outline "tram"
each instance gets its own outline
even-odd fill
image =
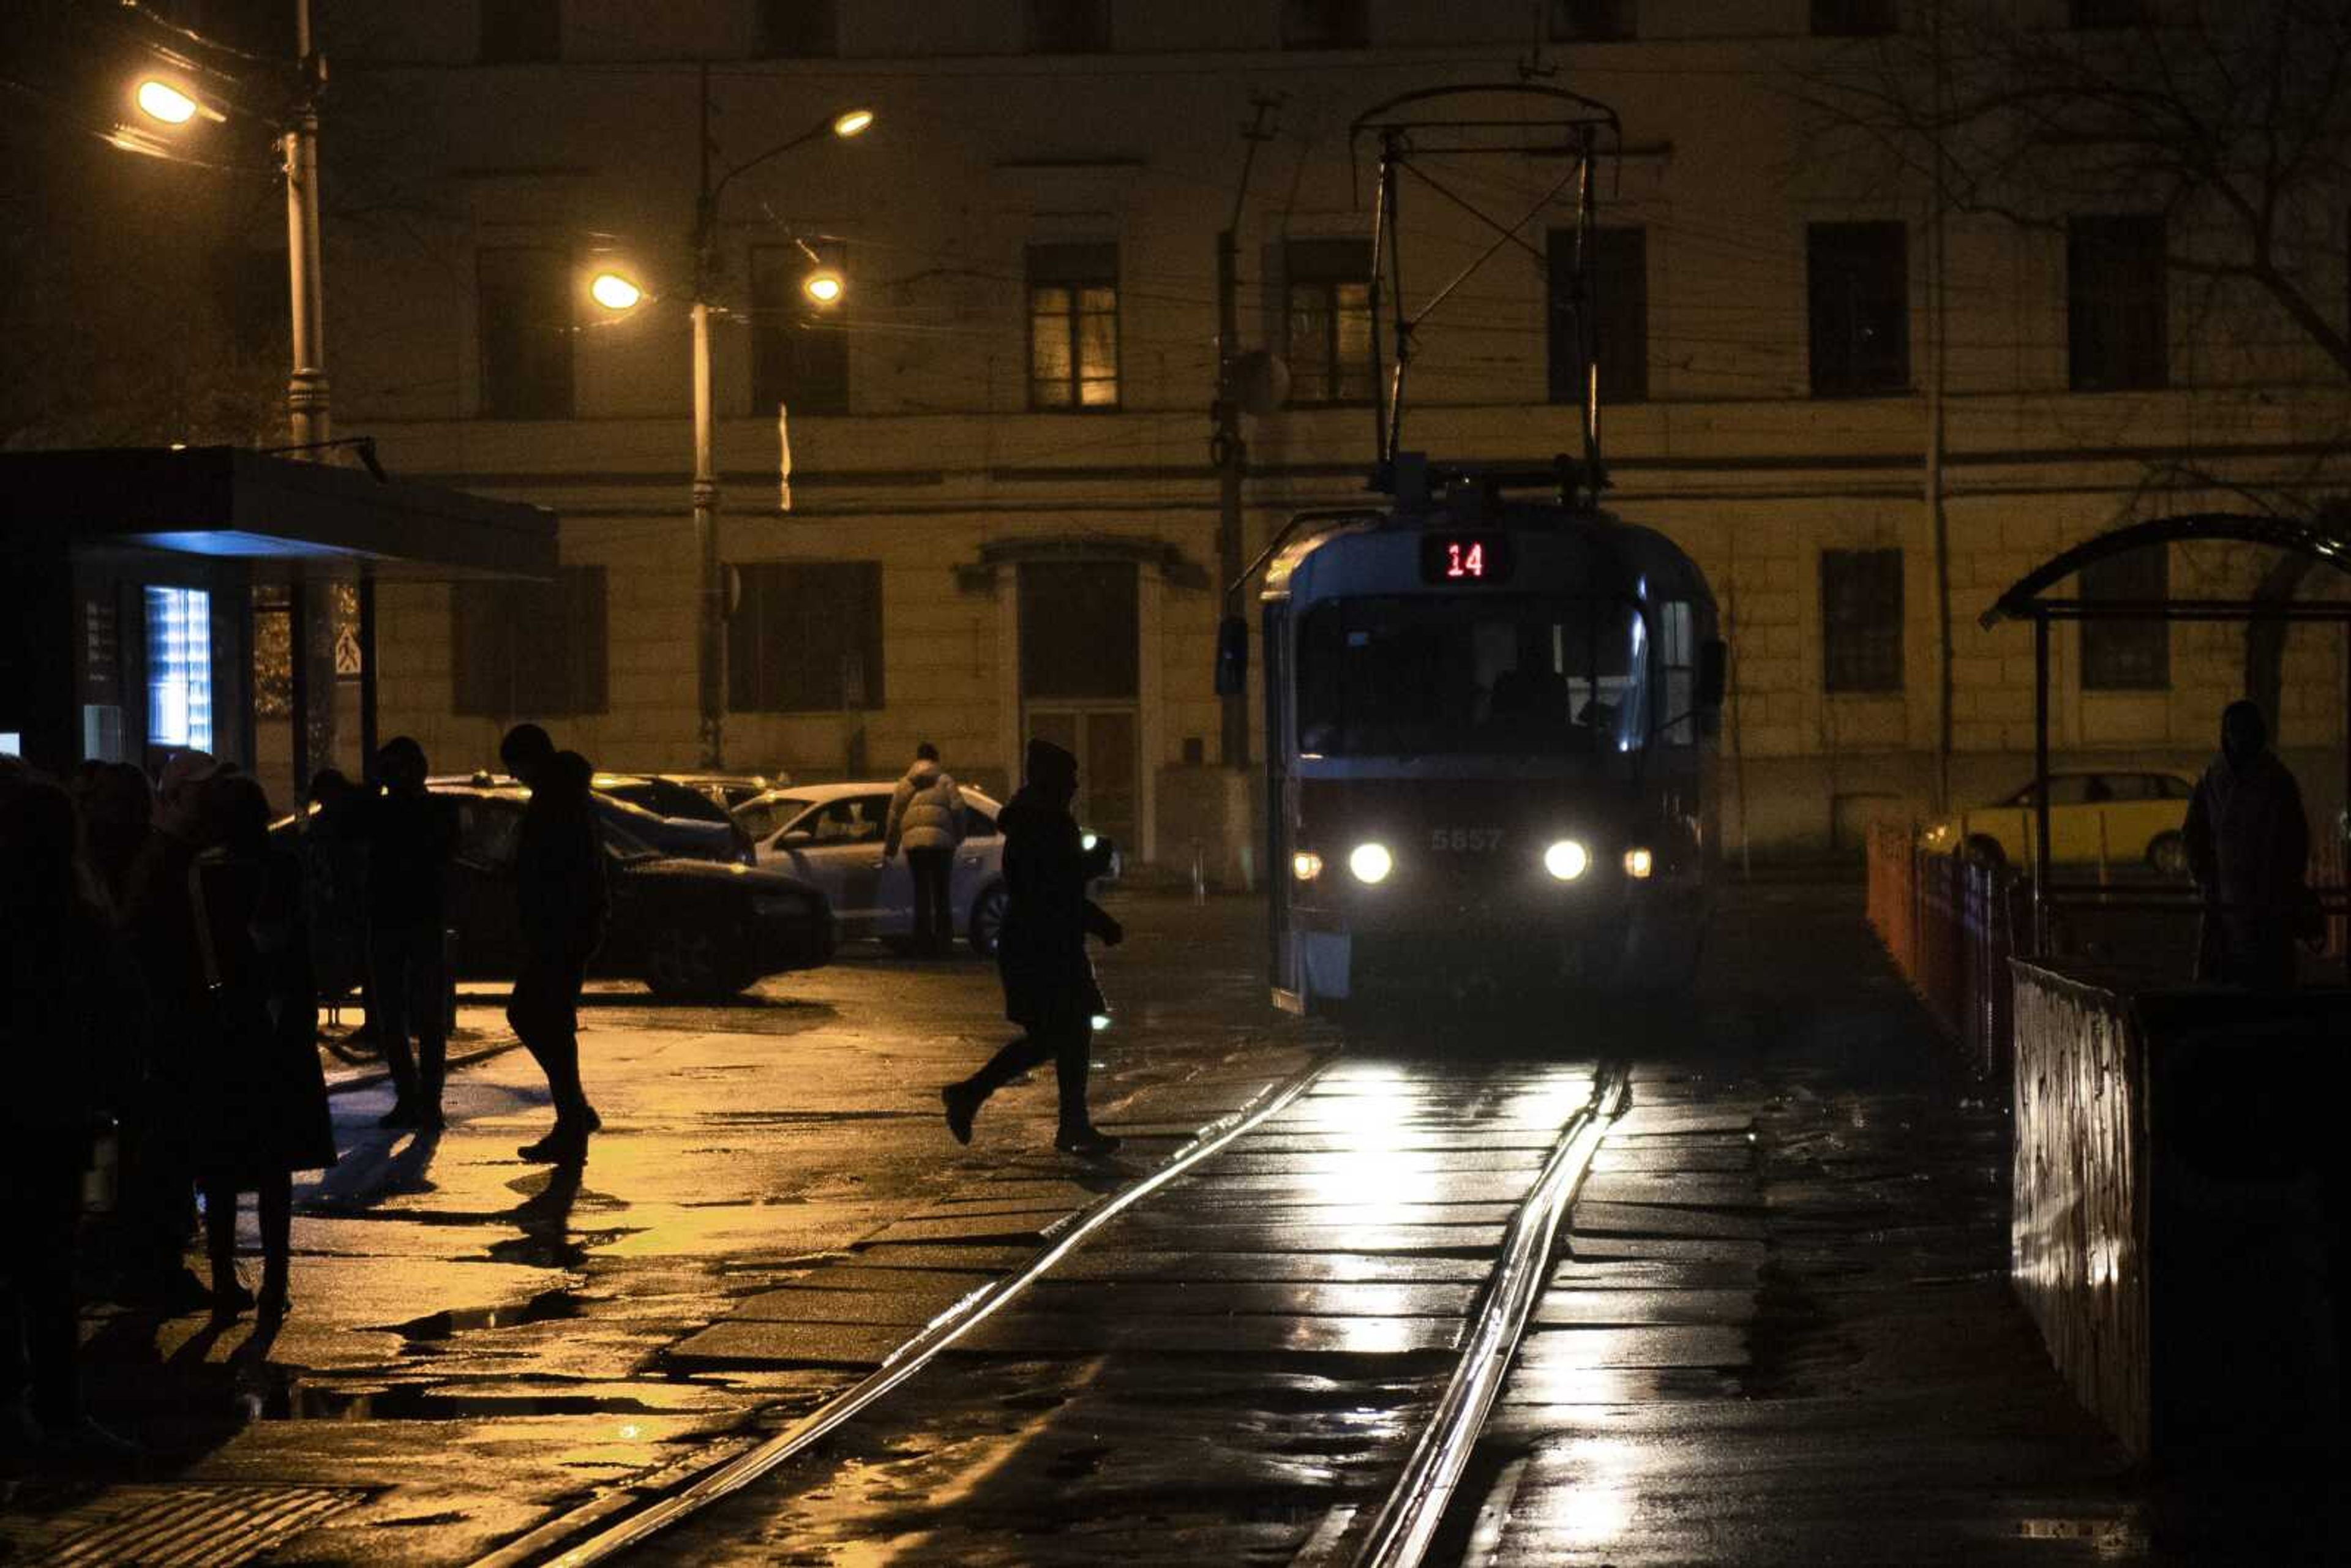
[[[1712,761],[1727,658],[1711,592],[1697,564],[1663,535],[1589,506],[1513,497],[1510,474],[1439,473],[1405,453],[1384,507],[1301,514],[1261,559],[1260,632],[1273,999],[1287,1010],[1342,1013],[1359,997],[1389,988],[1426,997],[1547,984],[1618,991],[1687,988],[1697,964],[1719,860]],[[1219,635],[1219,689],[1242,690],[1248,659],[1247,623],[1234,617]]]

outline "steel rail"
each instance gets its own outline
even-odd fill
[[[1355,1568],[1412,1568],[1420,1563],[1443,1519],[1498,1396],[1545,1281],[1556,1236],[1603,1136],[1624,1105],[1628,1084],[1622,1063],[1603,1063],[1591,1099],[1570,1121],[1533,1187],[1512,1218],[1469,1339],[1435,1411],[1354,1559]]]
[[[916,1335],[890,1354],[875,1371],[764,1442],[678,1486],[576,1544],[561,1545],[563,1535],[593,1527],[628,1506],[613,1493],[589,1502],[570,1515],[576,1529],[567,1533],[562,1517],[548,1522],[475,1563],[471,1568],[584,1568],[613,1558],[768,1474],[801,1453],[885,1396],[965,1334],[1001,1309],[1106,1224],[1290,1105],[1327,1070],[1335,1054],[1325,1051],[1249,1104],[1206,1126],[1146,1177],[1060,1222],[1047,1245],[1019,1270],[982,1286],[942,1312]]]

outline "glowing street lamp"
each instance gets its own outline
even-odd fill
[[[807,298],[820,307],[831,307],[838,303],[845,294],[845,282],[841,275],[833,269],[821,267],[808,275],[801,282],[801,290]]]
[[[201,112],[197,101],[170,83],[154,78],[139,81],[133,98],[141,111],[152,119],[171,126],[185,125]]]
[[[643,289],[623,274],[608,270],[597,273],[590,283],[590,297],[601,308],[617,313],[632,309],[643,299]]]
[[[834,118],[831,123],[831,131],[837,138],[849,139],[860,135],[872,125],[875,118],[874,111],[865,108],[856,108],[844,112]]]

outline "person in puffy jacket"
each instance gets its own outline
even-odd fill
[[[962,838],[963,801],[955,779],[943,769],[936,747],[926,741],[917,745],[914,762],[895,788],[887,820],[883,857],[886,862],[904,848],[914,888],[914,944],[918,952],[936,956],[951,950],[955,934],[950,889],[953,858]]]

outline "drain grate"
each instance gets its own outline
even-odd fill
[[[67,1568],[102,1564],[137,1565],[141,1568],[235,1568],[328,1518],[359,1504],[368,1494],[360,1489],[256,1484],[123,1485],[50,1522],[44,1541],[28,1542],[40,1561]]]

